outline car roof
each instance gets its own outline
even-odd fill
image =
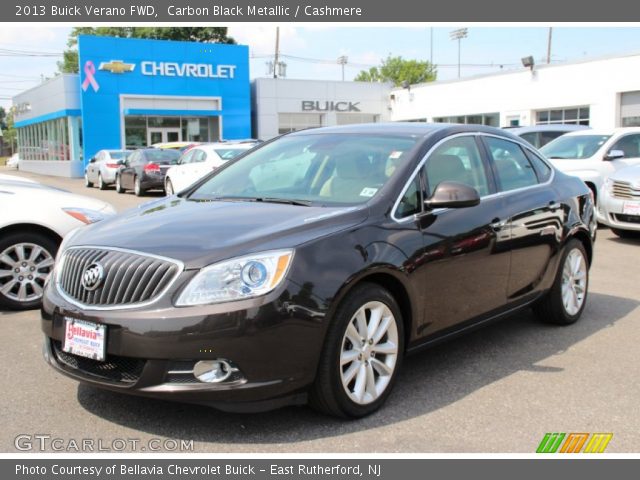
[[[554,124],[546,124],[544,125],[537,125],[518,127],[505,127],[505,130],[515,135],[521,135],[526,133],[541,132],[571,132],[583,130],[589,130],[591,127],[580,125]]]
[[[487,133],[515,140],[521,143],[522,139],[502,129],[476,124],[427,123],[421,122],[388,122],[384,123],[376,123],[356,124],[316,128],[301,130],[287,134],[291,135],[324,134],[362,134],[410,136],[426,138],[437,133],[448,134],[463,133],[467,132],[471,133],[476,132]]]
[[[582,130],[569,133],[564,136],[590,135],[610,135],[608,136],[630,133],[640,133],[640,127],[618,127],[620,128],[606,129],[602,129]]]

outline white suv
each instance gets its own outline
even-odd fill
[[[605,179],[620,169],[640,163],[640,128],[619,128],[610,130],[586,130],[569,133],[558,138],[539,149],[557,168],[565,173],[579,177],[590,187],[593,192],[598,206],[597,215],[599,221],[604,222],[605,218],[599,199],[604,185]]]

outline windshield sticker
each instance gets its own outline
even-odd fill
[[[378,190],[377,188],[365,187],[360,193],[359,195],[363,197],[371,197],[375,195],[375,194]]]
[[[397,159],[401,157],[403,153],[402,151],[393,151],[389,156],[390,159]]]

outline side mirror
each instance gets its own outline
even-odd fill
[[[626,157],[625,156],[625,154],[623,150],[611,150],[604,156],[604,160],[609,161],[618,159]]]
[[[96,162],[96,158],[94,157],[90,159],[89,163],[94,163]]]
[[[452,181],[444,181],[438,184],[432,196],[425,201],[425,206],[430,209],[443,208],[462,208],[474,206],[480,204],[480,196],[476,189],[468,185]]]

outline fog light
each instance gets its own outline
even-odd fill
[[[193,374],[199,381],[207,383],[218,383],[226,381],[237,369],[229,364],[226,360],[219,359],[215,360],[198,361],[193,370]]]

